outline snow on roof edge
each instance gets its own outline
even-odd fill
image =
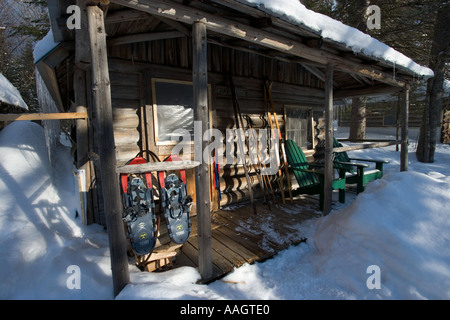
[[[23,109],[27,110],[29,109],[27,105],[23,99],[18,89],[1,73],[0,74],[0,101],[7,104],[22,108]]]
[[[408,57],[369,35],[362,32],[357,29],[344,24],[327,16],[308,9],[297,0],[234,0],[236,1],[258,9],[270,15],[278,17],[283,20],[289,22],[313,32],[325,39],[342,44],[347,48],[351,49],[355,53],[361,53],[373,58],[393,65],[393,67],[403,68],[407,71],[427,79],[434,76],[434,72],[427,67],[421,66]]]
[[[53,36],[53,32],[51,28],[50,29],[46,36],[42,39],[38,41],[34,47],[33,53],[34,63],[36,64],[56,48],[60,43],[61,42],[55,42]]]

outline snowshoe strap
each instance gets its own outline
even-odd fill
[[[166,187],[165,184],[165,176],[166,172],[164,171],[159,171],[158,174],[158,179],[160,184],[160,188],[163,189]],[[182,161],[182,159],[176,155],[172,155],[168,157],[162,162],[181,161]],[[187,182],[185,170],[183,169],[184,170],[180,170],[180,176],[183,183],[186,184]]]
[[[120,174],[120,179],[123,193],[126,194],[128,191],[128,174]],[[141,157],[136,157],[131,160],[127,162],[127,165],[130,165],[147,163],[147,160]],[[145,178],[147,185],[149,189],[153,187],[152,182],[152,176],[150,172],[146,172],[145,174]]]

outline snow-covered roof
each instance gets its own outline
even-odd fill
[[[50,29],[46,36],[44,38],[37,42],[34,48],[33,53],[34,62],[35,64],[38,62],[56,48],[59,44],[59,42],[55,42],[54,39],[52,29]]]
[[[18,107],[28,110],[28,107],[17,88],[13,86],[9,80],[1,73],[0,74],[0,101],[7,104]]]
[[[257,8],[266,13],[279,18],[283,20],[307,29],[322,37],[323,39],[341,44],[355,53],[360,53],[365,55],[385,62],[397,67],[402,67],[419,76],[426,78],[430,78],[434,76],[433,71],[416,63],[411,59],[385,44],[355,28],[346,25],[325,15],[313,11],[308,9],[298,0],[234,0],[236,1]]]

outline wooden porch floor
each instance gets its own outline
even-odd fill
[[[322,213],[318,209],[318,202],[300,199],[291,203],[288,199],[285,204],[271,205],[271,211],[266,204],[257,203],[257,215],[254,214],[251,205],[235,205],[218,211],[212,214],[212,243],[213,275],[212,279],[216,279],[232,271],[234,267],[238,267],[246,263],[252,263],[256,261],[262,261],[273,256],[280,251],[292,245],[296,245],[305,240],[304,236],[299,229],[299,225],[308,219],[319,217]],[[198,253],[197,228],[197,217],[192,217],[192,232],[190,237],[177,253],[173,267],[186,266],[197,267]]]

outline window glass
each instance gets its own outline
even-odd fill
[[[172,141],[172,136],[177,136],[177,140],[182,138],[178,134],[174,134],[175,129],[183,129],[188,130],[191,134],[191,139],[193,139],[194,120],[193,99],[193,90],[192,83],[187,82],[153,79],[153,88],[154,110],[156,114],[156,133],[155,137],[158,143],[167,143]]]
[[[285,122],[286,139],[289,139],[295,141],[297,145],[303,148],[310,149],[312,148],[312,138],[311,109],[298,107],[292,107],[290,106],[285,108],[286,124]]]

